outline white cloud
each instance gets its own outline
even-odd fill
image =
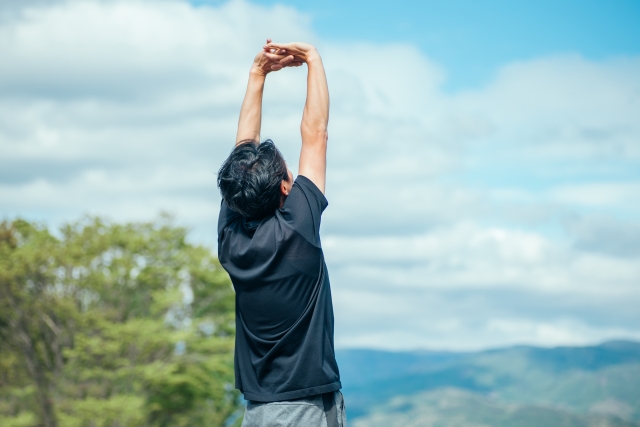
[[[559,186],[553,190],[553,198],[564,203],[592,206],[620,206],[636,208],[636,212],[640,213],[640,181],[638,182],[610,183],[600,183]]]
[[[640,288],[637,281],[640,276],[640,264],[636,258],[620,258],[610,255],[576,251],[565,243],[548,239],[536,233],[496,228],[487,228],[472,224],[461,224],[420,235],[379,237],[330,236],[324,239],[324,247],[329,261],[341,276],[341,282],[350,283],[352,287],[433,288],[447,289],[506,288],[528,289],[548,293],[551,298],[554,294],[563,293],[623,295],[640,299]]]
[[[457,108],[478,117],[484,117],[513,145],[530,144],[535,146],[532,152],[545,157],[555,155],[583,160],[587,156],[606,154],[611,155],[633,155],[637,161],[640,152],[636,138],[640,129],[640,124],[634,118],[640,114],[640,79],[636,78],[640,70],[640,58],[616,59],[603,62],[589,61],[575,55],[567,55],[520,62],[504,66],[492,84],[479,90],[462,93],[453,98]]]
[[[621,318],[610,322],[595,322],[578,317],[580,310],[565,303],[562,311],[554,301],[535,294],[506,295],[501,298],[499,293],[481,298],[482,293],[460,292],[459,293],[407,291],[401,289],[384,293],[375,289],[354,291],[334,289],[336,304],[336,321],[343,331],[337,334],[337,345],[346,348],[373,347],[397,350],[425,349],[440,349],[473,350],[517,344],[524,344],[548,346],[561,345],[585,345],[618,338],[640,339],[640,332],[632,325],[621,325]],[[631,303],[625,304],[618,299],[618,307],[634,310]],[[581,310],[597,312],[595,305],[586,304]],[[570,293],[553,298],[572,298]]]
[[[620,257],[634,257],[640,255],[640,224],[628,221],[622,221],[611,216],[599,215],[592,215],[591,217],[575,219],[568,221],[567,227],[574,237],[575,244],[579,249],[595,252],[608,253]]]
[[[637,230],[640,148],[640,58],[591,61],[570,54],[506,64],[489,86],[448,95],[439,89],[447,72],[412,46],[320,41],[309,28],[309,16],[282,6],[266,8],[238,0],[216,7],[195,7],[183,1],[73,1],[35,2],[0,9],[0,92],[0,212],[5,216],[22,215],[55,223],[89,212],[121,220],[153,218],[160,210],[168,210],[194,229],[193,238],[214,245],[218,199],[214,173],[231,148],[250,61],[267,36],[279,40],[307,40],[318,45],[326,64],[332,97],[328,181],[329,208],[323,219],[324,243],[332,279],[340,345],[370,345],[384,347],[477,347],[513,343],[578,343],[622,336],[637,337],[638,314],[627,306],[640,295],[638,251],[628,230]],[[273,138],[292,163],[299,155],[298,127],[305,95],[303,69],[273,73],[267,81],[263,136]]]

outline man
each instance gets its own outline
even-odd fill
[[[263,50],[255,57],[240,114],[236,146],[219,171],[218,184],[223,198],[218,226],[218,253],[221,263],[231,277],[236,293],[236,333],[235,364],[236,386],[248,401],[242,427],[288,426],[305,427],[319,426],[335,427],[347,425],[338,368],[334,352],[334,322],[329,279],[319,236],[320,218],[328,203],[324,196],[329,95],[321,57],[313,46],[303,43],[276,44],[268,40]],[[301,126],[302,143],[297,177],[295,181],[279,151],[270,139],[259,144],[263,88],[268,72],[304,64],[308,65],[307,94]]]

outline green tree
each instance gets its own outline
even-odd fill
[[[236,419],[240,407],[238,394],[231,385],[233,380],[234,296],[228,277],[208,248],[187,243],[185,229],[176,227],[165,217],[154,223],[112,224],[97,218],[88,218],[61,228],[59,236],[53,236],[45,227],[22,220],[0,223],[0,425],[81,427],[222,425]]]

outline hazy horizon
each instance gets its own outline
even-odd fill
[[[191,229],[190,239],[215,248],[219,198],[214,173],[231,149],[250,62],[268,36],[277,41],[304,40],[316,44],[325,61],[331,94],[327,189],[328,207],[323,217],[322,241],[331,278],[338,348],[361,347],[381,349],[435,348],[453,350],[484,349],[523,344],[540,346],[579,345],[617,339],[640,340],[640,105],[640,5],[636,2],[539,2],[525,5],[508,2],[328,2],[321,7],[300,1],[60,0],[50,1],[0,2],[0,217],[44,221],[52,228],[90,213],[119,221],[149,221],[165,210],[174,214],[178,223]],[[266,87],[262,138],[273,138],[296,172],[306,69],[300,67],[269,75]]]

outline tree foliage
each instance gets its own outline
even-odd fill
[[[234,296],[228,277],[208,248],[187,243],[185,230],[163,217],[155,223],[112,224],[97,218],[87,218],[64,227],[55,236],[44,226],[22,220],[0,223],[0,425],[53,427],[218,426],[234,424],[240,406],[238,393],[233,388]]]

